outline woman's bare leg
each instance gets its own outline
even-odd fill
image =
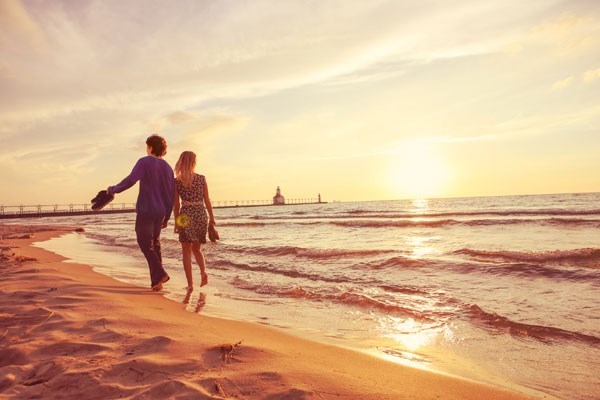
[[[186,277],[188,286],[187,287],[188,292],[193,290],[193,285],[192,262],[192,243],[181,243],[182,247],[183,259],[183,264]]]
[[[208,277],[206,273],[205,260],[204,256],[202,251],[200,242],[194,242],[191,244],[191,248],[201,272],[201,286],[207,285],[208,281]]]

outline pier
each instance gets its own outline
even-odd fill
[[[91,210],[91,204],[43,205],[10,205],[8,206],[0,205],[0,219],[29,218],[54,217],[59,217],[89,215],[96,214],[96,215],[126,213],[131,213],[135,212],[135,203],[117,203],[113,202],[106,206],[103,210],[95,211]],[[299,199],[286,199],[284,204],[273,204],[273,200],[234,200],[212,201],[213,209],[226,208],[253,207],[275,207],[290,206],[312,204],[327,204],[318,198],[303,198]]]

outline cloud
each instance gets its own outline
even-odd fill
[[[590,9],[582,9],[577,12],[565,12],[557,16],[550,17],[532,28],[529,35],[524,40],[529,47],[541,45],[551,48],[554,56],[560,58],[568,58],[579,57],[588,53],[592,53],[596,52],[600,41],[600,27],[598,24],[599,10],[590,2]]]
[[[358,2],[255,2],[251,3],[227,2],[209,3],[183,0],[178,7],[160,6],[142,7],[136,2],[91,1],[82,3],[64,2],[45,2],[16,7],[22,20],[46,43],[47,50],[43,56],[25,46],[22,53],[8,52],[4,64],[11,69],[0,68],[0,84],[4,89],[0,97],[0,116],[7,120],[23,121],[101,108],[122,108],[170,111],[204,103],[216,97],[236,98],[258,96],[308,84],[329,81],[348,84],[392,76],[397,72],[389,66],[412,62],[493,52],[507,40],[502,33],[503,25],[517,11],[501,2],[482,5],[477,2],[456,6],[431,8],[419,2],[400,4],[394,1]],[[20,36],[19,27],[5,26],[2,31],[12,42]],[[530,6],[531,10],[539,9],[541,2]]]
[[[587,83],[590,83],[596,80],[600,79],[600,68],[597,69],[589,70],[584,73],[583,76],[583,81]]]
[[[0,135],[16,152],[43,148],[37,138],[46,137],[63,146],[121,143],[125,150],[136,152],[140,142],[149,132],[159,132],[170,137],[171,150],[202,147],[208,150],[217,136],[243,129],[249,122],[249,117],[207,108],[210,102],[259,97],[311,84],[353,85],[385,80],[403,73],[405,66],[431,61],[437,57],[461,56],[466,45],[478,52],[492,51],[485,40],[472,39],[490,35],[476,26],[477,32],[454,33],[467,19],[493,14],[495,10],[463,7],[464,15],[453,9],[449,25],[440,25],[449,9],[439,8],[434,11],[417,3],[401,5],[394,1],[305,3],[289,2],[256,2],[244,4],[229,2],[208,3],[183,0],[179,7],[141,7],[139,2],[91,1],[78,3],[62,2],[21,3],[17,1],[3,2],[0,49]]]
[[[44,45],[44,40],[43,33],[36,22],[30,15],[23,4],[17,0],[6,0],[0,2],[0,45],[3,49],[15,52],[25,48],[40,50],[40,47]],[[18,38],[17,42],[13,41]]]
[[[564,13],[546,20],[532,28],[532,34],[543,37],[556,39],[570,34],[589,21],[585,15],[580,15],[570,12],[564,12]]]
[[[442,143],[467,143],[472,142],[491,141],[500,139],[501,136],[494,134],[487,134],[489,135],[459,136],[435,137],[431,139],[433,142]]]
[[[510,140],[522,138],[529,136],[545,136],[559,133],[572,132],[580,132],[588,130],[590,126],[596,126],[600,121],[600,106],[595,104],[588,107],[571,111],[552,113],[540,113],[514,118],[495,125],[490,128],[490,134],[496,134],[500,138]]]
[[[567,88],[573,84],[574,80],[574,76],[570,76],[566,78],[556,82],[552,85],[552,90],[555,91],[559,91]]]
[[[583,82],[588,84],[600,79],[600,68],[588,70],[583,73],[581,78]],[[552,91],[559,91],[567,88],[571,86],[575,83],[575,79],[573,75],[556,82],[552,86]]]
[[[175,111],[152,122],[151,126],[157,131],[164,132],[169,132],[178,136],[187,137],[193,136],[204,139],[216,134],[243,128],[247,123],[247,119],[240,115],[236,115],[220,110],[205,110],[201,112]]]
[[[203,156],[212,153],[217,143],[223,140],[227,136],[242,130],[248,125],[248,118],[242,115],[236,114],[222,110],[204,110],[200,112],[176,111],[151,122],[151,131],[156,132],[160,132],[168,141],[170,157],[174,159],[183,151],[189,150],[198,152],[201,151]]]
[[[101,155],[100,148],[96,147],[83,148],[78,145],[66,147],[54,145],[47,145],[43,148],[33,149],[25,149],[17,152],[13,152],[7,160],[8,164],[17,165],[27,165],[28,167],[19,171],[17,175],[24,177],[41,185],[48,184],[64,184],[71,187],[73,181],[92,172],[93,168],[90,163]]]

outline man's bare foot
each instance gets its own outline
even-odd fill
[[[165,283],[169,281],[170,279],[169,275],[165,275],[161,280],[160,282],[153,286],[152,285],[152,290],[155,291],[159,291],[163,289],[163,283]]]
[[[208,275],[206,273],[202,273],[201,275],[202,281],[201,279],[201,284],[200,286],[202,287],[208,284]]]

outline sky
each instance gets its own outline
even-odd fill
[[[339,201],[600,191],[600,0],[555,0],[371,1],[260,1],[151,1],[40,1],[0,0],[0,137],[3,149],[0,155],[0,205],[87,203],[99,190],[118,183],[146,153],[145,138],[155,132],[165,137],[169,147],[165,158],[173,167],[181,151],[192,150],[198,155],[197,172],[206,175],[212,200],[259,200],[272,198],[278,185],[287,198],[315,198],[319,192],[324,201]],[[118,201],[135,202],[137,188],[118,195]]]

